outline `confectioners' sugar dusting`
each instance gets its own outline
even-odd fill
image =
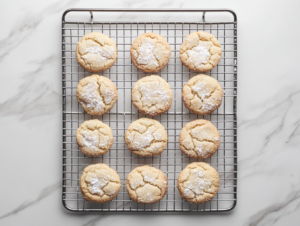
[[[92,46],[85,49],[85,53],[92,54],[97,54],[98,56],[98,60],[95,62],[98,63],[105,62],[107,60],[113,58],[114,54],[115,51],[113,47],[107,45],[103,47],[97,46]],[[87,61],[89,61],[89,58],[87,54],[86,54],[81,57]]]
[[[152,135],[151,131],[148,130],[142,134],[141,135],[141,136],[137,138],[139,139],[134,139],[133,144],[133,148],[138,150],[142,150],[145,147],[149,146],[149,145],[152,141],[155,138]]]
[[[210,98],[208,98],[211,94],[211,92],[209,92],[207,85],[205,82],[197,82],[195,85],[191,86],[191,88],[195,93],[196,91],[197,95],[200,99],[199,102],[200,100],[201,109],[205,111],[210,111],[216,108],[216,104],[211,101],[214,101]],[[216,101],[218,101],[217,99]]]
[[[89,180],[90,185],[89,188],[90,193],[95,195],[96,194],[100,195],[101,197],[104,193],[101,189],[109,183],[109,181],[106,177],[99,175],[101,176],[97,176],[95,175],[94,177]]]
[[[210,102],[212,101],[208,99],[204,99],[201,106],[202,106],[202,110],[209,111],[215,109],[216,105],[212,102]]]
[[[209,47],[207,43],[202,41],[199,41],[198,46],[194,47],[190,50],[188,50],[186,51],[188,55],[190,61],[193,62],[196,67],[198,67],[202,64],[207,64],[211,55],[209,51]]]
[[[144,171],[143,170],[142,174],[145,182],[153,183],[157,177],[159,175],[152,173],[148,173]]]
[[[205,99],[205,98],[210,96],[210,92],[208,92],[206,85],[208,85],[204,82],[198,82],[190,88],[192,89],[192,90],[198,94],[201,99]]]
[[[138,54],[137,62],[140,64],[151,66],[159,66],[154,54],[154,51],[156,44],[155,40],[154,40],[150,38],[146,38],[141,45],[138,50]]]
[[[211,185],[211,182],[206,179],[203,174],[201,170],[194,168],[196,169],[191,169],[190,175],[187,181],[183,184],[185,189],[184,192],[185,193],[190,195],[189,190],[193,192],[196,195],[203,195],[205,190],[206,190],[210,189]]]
[[[145,198],[141,200],[144,202],[152,202],[153,200],[153,194],[149,192],[148,192],[145,197]]]
[[[142,102],[150,104],[160,104],[162,103],[166,105],[167,103],[170,99],[169,95],[166,89],[163,89],[165,88],[159,85],[161,84],[157,81],[153,81],[153,82],[142,83],[139,87],[139,90],[142,96],[141,99]]]
[[[152,134],[154,138],[156,141],[160,141],[163,140],[163,137],[161,133],[155,132]]]
[[[109,136],[101,136],[99,144],[100,148],[106,148],[108,144],[110,141],[110,140]]]
[[[98,145],[99,140],[97,135],[95,134],[90,133],[84,130],[81,133],[81,134],[83,138],[83,145],[86,147],[97,147]]]
[[[115,93],[113,89],[111,88],[106,87],[104,94],[104,101],[106,104],[110,104],[115,97]]]
[[[196,146],[195,149],[194,149],[197,154],[197,155],[201,155],[203,151],[201,146]]]
[[[105,106],[100,95],[97,95],[99,91],[98,90],[99,86],[96,82],[92,81],[93,82],[89,82],[86,86],[83,87],[82,94],[82,98],[87,108],[92,109],[95,111],[101,111]]]

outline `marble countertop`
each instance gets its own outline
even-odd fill
[[[299,149],[300,141],[300,83],[297,40],[300,36],[299,24],[300,18],[300,1],[261,1],[255,0],[247,3],[240,1],[166,1],[139,1],[135,0],[103,1],[63,0],[43,1],[33,0],[23,1],[19,0],[15,1],[1,0],[0,5],[0,57],[1,79],[0,112],[1,162],[0,225],[80,225],[89,226],[110,224],[111,225],[182,225],[186,223],[208,225],[242,225],[246,226],[263,225],[299,225],[300,217],[300,153]],[[238,202],[236,208],[229,213],[217,214],[136,214],[103,214],[99,213],[81,214],[69,213],[61,204],[61,46],[61,16],[66,9],[79,7],[109,8],[113,7],[122,8],[229,8],[234,10],[238,17],[238,170]]]

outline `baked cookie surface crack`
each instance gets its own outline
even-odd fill
[[[198,32],[194,32],[187,36],[183,42],[180,49],[180,58],[183,64],[191,70],[202,72],[208,71],[214,68],[219,62],[221,58],[222,54],[222,50],[220,44],[216,38],[211,34],[206,32],[200,31]]]
[[[222,103],[223,93],[222,87],[220,85],[217,80],[209,76],[202,74],[195,76],[188,81],[183,87],[182,92],[182,96],[183,102],[186,108],[195,113],[200,115],[204,115],[209,114],[213,112],[218,108],[219,108]]]
[[[202,119],[198,119],[188,123],[183,127],[180,133],[179,139],[180,147],[181,151],[189,157],[202,159],[211,157],[218,149],[220,145],[220,136],[218,131],[214,125],[210,122],[206,120]]]
[[[115,170],[114,170],[105,164],[95,164],[86,167],[80,179],[80,187],[84,198],[89,201],[102,203],[107,202],[111,200],[116,197],[119,191],[121,186],[121,182],[119,177]]]
[[[116,87],[113,82],[109,79],[103,76],[95,75],[86,77],[79,82],[77,88],[76,95],[77,99],[80,104],[88,114],[95,115],[102,115],[108,112],[114,106],[116,102],[118,97],[118,93]]]
[[[130,52],[132,61],[135,66],[139,69],[146,72],[155,72],[159,71],[166,66],[170,58],[171,52],[170,46],[164,38],[163,36],[153,33],[145,33],[140,35],[136,38],[132,44]]]
[[[76,133],[76,139],[80,150],[85,154],[89,156],[96,156],[104,154],[109,151],[113,143],[113,136],[111,128],[107,125],[97,119],[93,119],[93,120],[86,121],[82,124],[80,126],[77,130]]]
[[[80,65],[87,70],[93,72],[97,72],[101,71],[106,70],[112,66],[115,62],[117,58],[117,50],[116,45],[113,40],[106,35],[98,32],[93,32],[83,36],[83,37],[78,43],[76,47],[76,58]]]
[[[177,182],[177,186],[181,196],[185,199],[190,202],[197,203],[203,203],[211,200],[216,194],[218,190],[219,186],[219,176],[216,170],[207,163],[200,162],[196,162],[188,165],[179,175]]]
[[[169,85],[165,80],[158,76],[152,75],[151,76],[147,76],[137,81],[134,85],[132,89],[132,103],[141,113],[153,116],[167,111],[171,107],[172,101],[172,97],[173,97],[171,89]]]
[[[161,154],[166,146],[168,138],[165,130],[163,126],[156,120],[146,118],[142,118],[137,120],[130,124],[125,134],[125,142],[129,150],[134,153],[138,155],[145,156],[152,156]]]
[[[127,177],[127,190],[131,198],[135,201],[141,203],[155,203],[163,198],[167,191],[167,179],[163,172],[153,167],[145,165],[140,167],[135,168]]]

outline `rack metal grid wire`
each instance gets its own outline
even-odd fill
[[[63,172],[62,195],[63,204],[66,209],[77,212],[91,211],[108,212],[116,212],[120,211],[137,212],[145,211],[150,212],[218,212],[231,210],[235,207],[237,199],[237,114],[236,106],[237,100],[237,22],[236,15],[232,10],[178,9],[163,10],[151,9],[147,10],[129,9],[70,9],[64,12],[62,20],[62,149],[62,168]],[[130,57],[130,48],[132,43],[137,36],[146,32],[152,32],[160,34],[165,37],[171,47],[171,57],[167,66],[156,74],[165,79],[172,88],[173,96],[173,103],[168,112],[152,117],[162,123],[168,134],[168,143],[166,149],[161,155],[152,157],[143,157],[133,154],[128,150],[124,141],[124,134],[130,123],[142,117],[148,117],[139,113],[131,103],[131,88],[136,81],[151,73],[145,73],[137,69],[132,63]],[[179,56],[179,50],[183,40],[189,33],[200,30],[214,34],[221,44],[223,54],[220,62],[214,69],[206,73],[218,80],[224,91],[223,103],[214,113],[204,116],[195,115],[186,109],[181,98],[181,91],[184,84],[193,76],[199,73],[188,70],[181,62]],[[92,74],[79,66],[75,54],[76,45],[83,35],[93,31],[104,33],[113,39],[117,43],[118,58],[115,64],[109,69],[100,73],[112,80],[118,89],[119,97],[117,103],[111,111],[101,116],[89,116],[79,105],[76,98],[76,89],[79,80]],[[209,202],[202,204],[193,204],[182,199],[177,189],[177,178],[180,172],[189,164],[198,161],[204,161],[212,166],[218,171],[220,178],[220,186],[217,195]],[[221,137],[221,145],[217,152],[210,158],[203,160],[189,158],[182,153],[179,147],[179,135],[182,128],[186,123],[199,118],[203,118],[212,122],[217,128]],[[116,170],[120,177],[122,186],[116,198],[106,204],[87,202],[81,194],[79,181],[84,168],[89,165],[97,163],[105,163]],[[168,192],[162,200],[154,204],[140,204],[131,200],[126,190],[126,179],[129,172],[139,165],[147,164],[163,171],[168,179]],[[114,144],[109,152],[99,157],[89,157],[80,152],[77,146],[75,132],[82,122],[93,118],[97,118],[110,126],[113,130]],[[93,21],[93,15],[103,12],[115,12],[128,13],[141,12],[149,14],[153,13],[190,12],[201,13],[202,17],[200,22],[101,22]],[[221,12],[233,15],[233,22],[212,22],[204,21],[207,13],[220,13]],[[81,12],[90,13],[88,22],[72,21],[66,21],[66,15],[75,12]]]

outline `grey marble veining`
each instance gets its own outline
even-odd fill
[[[272,225],[300,225],[300,168],[299,164],[300,126],[300,81],[298,61],[299,14],[300,2],[291,0],[285,1],[262,1],[255,0],[250,2],[230,1],[199,2],[195,1],[164,1],[160,0],[150,1],[127,0],[103,1],[63,0],[57,1],[1,1],[0,6],[2,28],[0,36],[0,91],[0,149],[2,153],[0,168],[1,186],[0,225],[83,225],[87,226],[106,225],[181,225],[188,224],[261,226]],[[72,7],[121,8],[231,8],[237,13],[238,19],[238,185],[238,200],[236,208],[229,214],[152,214],[105,214],[101,213],[81,214],[71,213],[64,209],[61,202],[61,39],[61,17],[64,10]],[[115,20],[121,20],[125,17],[133,20],[137,19],[136,15],[120,13]],[[169,16],[165,14],[157,19],[168,20]]]

